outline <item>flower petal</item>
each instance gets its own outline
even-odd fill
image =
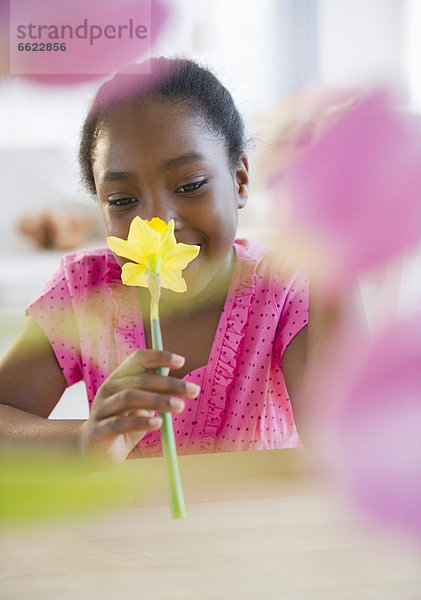
[[[138,253],[142,256],[142,262],[144,257],[158,253],[159,241],[159,233],[147,225],[148,224],[137,215],[132,221],[130,227],[127,241],[130,246],[137,249]]]
[[[123,284],[128,285],[135,286],[148,287],[146,276],[146,267],[130,262],[128,262],[123,265],[122,270],[122,280]]]
[[[110,249],[117,255],[121,257],[126,258],[130,260],[139,263],[143,263],[144,257],[137,247],[120,238],[113,236],[107,237],[107,243]]]
[[[165,259],[165,256],[173,250],[177,246],[177,242],[174,233],[174,221],[172,218],[168,223],[160,238],[159,252],[162,258]]]
[[[161,287],[169,289],[175,292],[186,292],[187,288],[185,281],[181,275],[181,272],[173,270],[167,271],[164,269],[162,269],[161,274]]]
[[[198,256],[200,250],[200,246],[196,245],[191,245],[182,243],[178,243],[163,259],[163,267],[166,271],[171,270],[182,270],[193,260]]]

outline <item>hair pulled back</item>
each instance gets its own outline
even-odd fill
[[[94,99],[83,125],[79,153],[79,160],[83,181],[92,194],[96,194],[93,167],[97,139],[109,115],[117,110],[134,105],[151,96],[156,96],[174,103],[182,104],[202,118],[211,132],[223,139],[231,167],[235,166],[245,150],[244,124],[230,93],[209,70],[188,59],[172,59],[162,57],[150,59],[150,73],[145,73],[145,64],[130,64],[130,72],[125,69],[118,72],[100,87]]]

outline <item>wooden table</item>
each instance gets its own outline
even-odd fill
[[[421,598],[421,548],[411,541],[366,523],[354,512],[350,512],[332,491],[308,470],[306,456],[302,450],[272,451],[188,456],[179,458],[189,517],[173,521],[169,515],[162,459],[129,460],[122,468],[131,469],[134,477],[154,479],[154,492],[147,499],[131,498],[128,507],[19,531],[11,530],[3,532],[0,542],[0,598],[7,600],[27,599],[60,600],[72,599],[175,600],[240,599],[244,600],[285,599],[350,599],[413,600]]]

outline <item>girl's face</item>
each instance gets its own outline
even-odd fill
[[[163,296],[173,301],[195,296],[207,287],[216,276],[220,276],[230,268],[232,256],[231,251],[237,227],[237,210],[245,205],[248,192],[248,164],[245,156],[234,170],[230,167],[223,140],[211,134],[200,118],[184,107],[161,100],[147,99],[137,106],[124,109],[109,117],[98,138],[93,167],[96,188],[107,234],[127,239],[130,223],[137,214],[143,219],[158,217],[167,222],[173,218],[175,222],[175,235],[177,242],[201,245],[199,256],[183,271],[188,290],[186,294],[178,294],[164,289]],[[121,266],[126,259],[116,257]]]

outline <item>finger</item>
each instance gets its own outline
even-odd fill
[[[129,410],[125,416],[135,416],[151,418],[158,415],[156,415],[156,411],[152,410],[134,409],[136,410]]]
[[[96,425],[91,437],[93,446],[100,443],[114,438],[120,435],[124,434],[137,432],[139,435],[139,440],[146,432],[158,430],[162,425],[162,420],[159,416],[149,417],[150,418],[142,417],[115,416],[101,421]]]
[[[142,390],[130,389],[120,391],[104,400],[97,409],[95,417],[97,421],[113,416],[135,410],[142,409],[146,411],[152,411],[178,413],[184,409],[185,405],[184,401],[178,398],[174,398],[167,394],[155,393]]]
[[[138,350],[132,353],[111,375],[112,378],[119,378],[144,372],[148,370],[160,368],[177,369],[183,366],[185,359],[181,356],[167,351],[149,350]]]
[[[128,376],[117,380],[113,379],[109,379],[101,388],[101,393],[103,397],[111,396],[119,392],[132,389],[141,391],[145,391],[182,397],[185,398],[196,398],[200,392],[200,387],[192,382],[188,382],[174,377],[166,377],[161,375],[150,373],[140,373],[142,374]]]

